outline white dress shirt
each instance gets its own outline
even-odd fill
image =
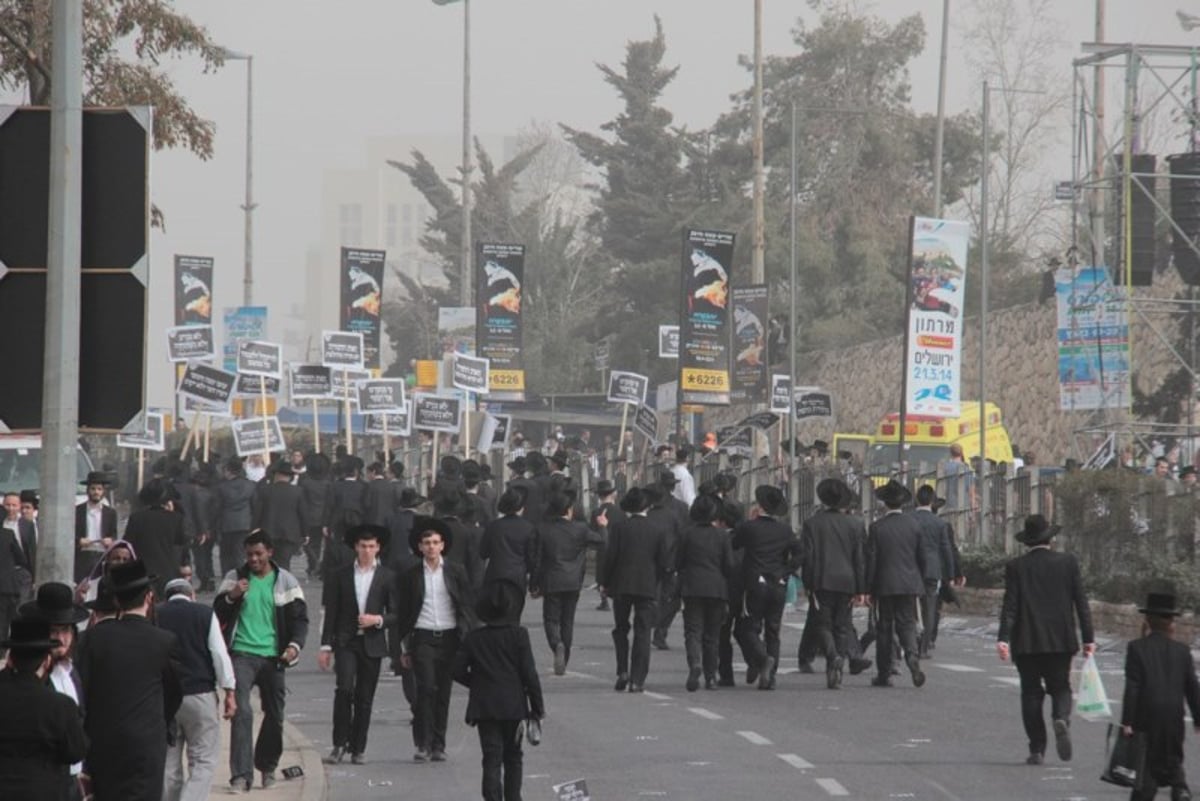
[[[674,497],[684,502],[690,507],[696,498],[696,492],[694,480],[690,472],[685,465],[681,463],[677,463],[670,469],[677,481],[672,493]]]
[[[359,614],[367,614],[366,609],[368,593],[375,575],[377,563],[373,563],[369,568],[365,569],[361,568],[355,559],[353,576],[354,580],[355,593]]]
[[[440,560],[436,568],[431,569],[427,563],[423,561],[424,597],[422,605],[416,624],[416,629],[435,631],[446,631],[457,627],[456,615],[444,579],[444,560]]]
[[[69,697],[79,706],[80,702],[75,684],[71,677],[72,664],[70,658],[55,662],[50,672],[50,681],[55,691]],[[81,772],[82,762],[71,763],[70,770],[70,775],[75,776]]]
[[[86,515],[87,527],[86,536],[89,541],[98,542],[102,537],[102,519],[103,503],[94,504],[88,502],[86,508]]]

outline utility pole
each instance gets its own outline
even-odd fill
[[[472,172],[470,102],[470,0],[463,0],[463,114],[462,147],[462,205],[463,223],[460,250],[460,306],[472,306],[472,225],[472,192],[471,188]]]
[[[937,107],[934,149],[934,177],[933,181],[934,217],[941,219],[943,210],[943,199],[942,188],[946,78],[950,0],[943,0],[943,7]]]
[[[753,141],[752,145],[754,166],[753,203],[754,220],[753,225],[753,244],[750,283],[759,284],[765,281],[764,254],[765,242],[764,201],[763,112],[762,103],[763,75],[762,30],[762,0],[754,0],[754,77],[753,100]]]
[[[246,144],[245,189],[245,203],[243,207],[245,215],[244,270],[244,291],[243,306],[253,306],[253,213],[255,206],[253,199],[253,179],[252,164],[253,142],[252,127],[253,111],[252,71],[253,57],[248,55],[246,57],[247,75]]]
[[[42,407],[43,437],[41,457],[41,530],[36,569],[40,581],[73,582],[75,493],[78,486],[77,463],[81,287],[82,73],[82,4],[74,0],[54,0],[52,26],[49,219],[43,403]]]
[[[1092,264],[1098,267],[1105,267],[1105,188],[1101,186],[1106,168],[1104,153],[1105,82],[1103,66],[1098,59],[1094,68],[1093,121],[1093,171],[1090,208],[1091,220]],[[1105,0],[1095,0],[1095,41],[1099,43],[1105,41]]]

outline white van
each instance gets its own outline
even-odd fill
[[[35,489],[40,491],[41,485],[40,473],[42,444],[40,435],[16,434],[0,434],[0,493],[17,492],[27,489]],[[76,471],[78,484],[76,490],[76,504],[85,502],[86,494],[84,482],[93,467],[90,457],[82,447],[76,444]]]

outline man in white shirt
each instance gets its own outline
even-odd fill
[[[75,523],[76,553],[75,560],[75,582],[80,582],[88,576],[105,551],[111,546],[117,537],[117,515],[115,510],[104,501],[109,482],[105,473],[94,471],[89,473],[85,482],[87,501],[76,506]]]
[[[402,572],[398,582],[398,632],[399,660],[402,667],[413,670],[417,696],[413,731],[416,762],[441,762],[446,760],[445,747],[449,705],[452,683],[451,666],[462,635],[473,626],[474,616],[469,582],[465,568],[460,564],[444,560],[443,555],[451,546],[452,531],[446,521],[418,515],[414,519],[409,541],[410,547],[422,556],[422,561]]]
[[[216,617],[211,607],[195,602],[194,590],[188,578],[178,578],[167,583],[164,589],[165,601],[155,607],[156,625],[174,633],[178,637],[181,660],[179,671],[183,700],[175,716],[177,734],[166,755],[163,801],[204,801],[208,799],[220,746],[220,724],[218,709],[217,688],[223,692],[224,700],[220,716],[229,721],[236,711],[235,676],[231,660]],[[183,765],[185,745],[190,771],[185,781]]]
[[[671,495],[687,504],[689,508],[696,498],[695,482],[688,468],[688,461],[692,451],[691,447],[684,445],[679,445],[675,452],[675,463],[670,470],[675,477],[676,483]]]

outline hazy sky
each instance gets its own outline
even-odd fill
[[[462,5],[436,6],[431,0],[287,0],[178,0],[175,6],[206,27],[221,45],[254,55],[256,301],[283,306],[300,301],[305,253],[319,238],[318,207],[323,169],[362,166],[367,137],[411,133],[459,133],[461,120]],[[736,60],[753,49],[753,0],[472,0],[473,126],[478,133],[512,133],[534,121],[561,122],[593,130],[620,108],[614,91],[600,79],[595,63],[620,64],[626,41],[652,36],[654,13],[662,17],[668,44],[667,63],[681,67],[663,102],[691,129],[706,126],[728,106],[728,95],[747,86],[748,76]],[[185,152],[157,153],[152,164],[153,198],[166,214],[167,229],[152,236],[152,262],[156,280],[150,324],[151,402],[169,403],[161,332],[170,322],[169,275],[173,253],[215,256],[216,310],[241,302],[246,65],[232,60],[217,74],[203,75],[195,62],[183,61],[166,65],[197,111],[217,124],[216,155],[207,163]],[[1174,17],[1176,7],[1200,13],[1196,0],[1169,2],[1108,2],[1108,40],[1182,44],[1200,41],[1200,31],[1184,34]],[[912,67],[914,101],[919,110],[934,110],[942,0],[883,0],[859,5],[891,21],[915,12],[924,16],[927,32],[926,51]],[[795,53],[791,32],[798,16],[814,24],[817,16],[803,0],[765,0],[765,51],[769,54]],[[1093,0],[1054,0],[1063,43],[1060,62],[1065,72],[1083,40],[1092,40]],[[965,67],[960,31],[952,28],[947,111],[978,108],[978,78]],[[967,3],[952,0],[954,22],[962,23]],[[1066,159],[1057,173],[1071,175]]]

